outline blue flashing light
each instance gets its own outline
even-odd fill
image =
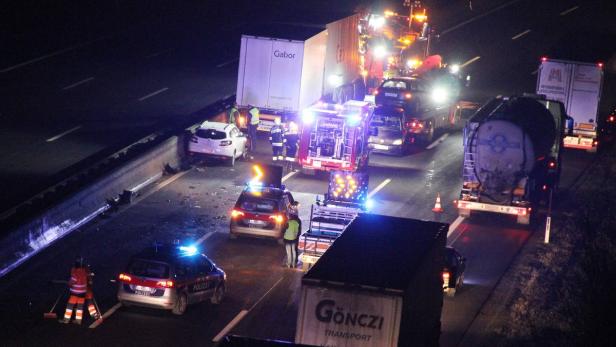
[[[371,199],[367,199],[365,202],[365,206],[366,210],[371,210],[374,206],[374,201]]]
[[[302,115],[302,122],[305,124],[310,124],[314,121],[315,117],[314,111],[313,113],[312,111],[305,109],[307,110],[303,110]]]
[[[352,114],[347,116],[347,124],[350,126],[354,126],[358,125],[361,121],[361,115],[359,114]]]
[[[197,254],[198,252],[198,251],[197,247],[196,247],[192,245],[188,246],[180,246],[179,249],[181,253],[182,251],[182,255],[187,256],[193,256]]]

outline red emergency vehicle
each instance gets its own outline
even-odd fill
[[[367,144],[370,120],[374,107],[368,102],[351,100],[343,104],[329,104],[320,102],[302,111],[302,124],[300,136],[299,155],[299,161],[303,170],[310,172],[317,170],[328,171],[333,170],[356,171],[368,166],[369,150]]]

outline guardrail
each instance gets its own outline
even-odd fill
[[[0,278],[43,249],[98,216],[109,208],[109,201],[115,199],[126,191],[136,192],[154,182],[163,175],[165,168],[182,166],[188,135],[203,120],[218,116],[231,105],[235,97],[233,95],[224,98],[185,119],[181,124],[176,124],[163,131],[149,135],[65,179],[28,200],[5,213],[2,230],[10,230],[0,235]]]

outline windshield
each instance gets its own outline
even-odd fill
[[[402,90],[408,89],[407,84],[405,81],[393,80],[388,80],[383,83],[382,87],[385,88],[399,89]]]
[[[371,126],[375,127],[391,129],[392,130],[401,130],[401,119],[399,116],[381,115],[373,115],[371,123]]]
[[[271,213],[277,211],[277,204],[276,200],[261,198],[256,196],[252,196],[249,192],[242,195],[242,196],[238,204],[241,209],[245,211],[252,212]]]
[[[137,276],[155,278],[169,278],[169,267],[167,264],[158,262],[145,260],[141,259],[136,259],[131,262],[129,269],[129,273]]]
[[[212,129],[198,129],[196,133],[196,136],[207,139],[221,140],[226,138],[226,133],[224,132]]]

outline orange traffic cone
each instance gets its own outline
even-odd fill
[[[440,193],[437,193],[436,201],[433,209],[431,210],[436,213],[440,213],[443,212],[443,209],[441,205]]]

